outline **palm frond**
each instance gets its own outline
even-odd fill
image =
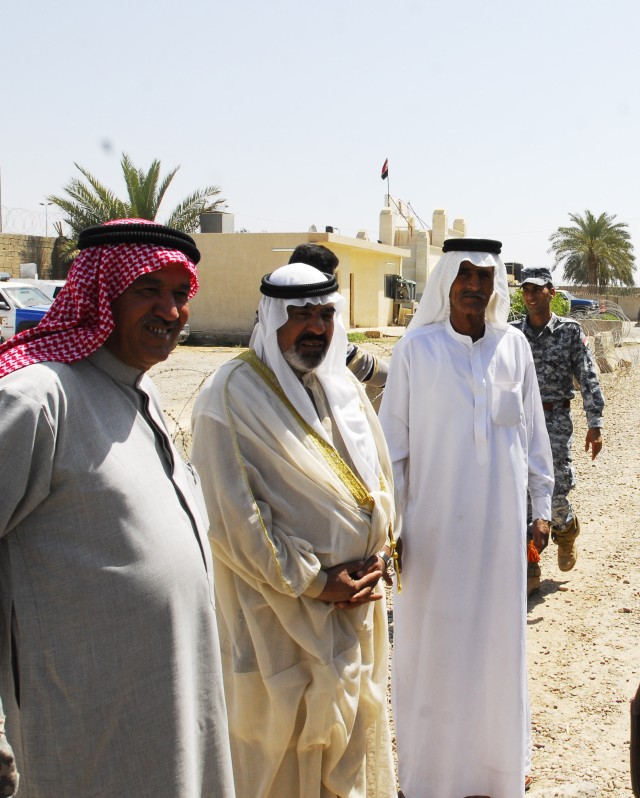
[[[223,198],[213,199],[221,190],[216,186],[210,186],[195,192],[186,198],[175,208],[167,221],[168,225],[187,233],[192,233],[198,230],[200,214],[216,210],[227,201]]]

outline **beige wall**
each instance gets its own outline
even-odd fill
[[[346,300],[345,320],[349,326],[361,328],[387,326],[392,324],[393,316],[393,300],[384,296],[385,278],[387,274],[402,275],[402,262],[409,254],[408,250],[396,247],[391,247],[359,239],[351,239],[328,234],[328,241],[324,242],[340,259],[338,274],[341,292]]]
[[[322,233],[212,233],[193,235],[202,256],[199,266],[200,291],[190,303],[190,325],[193,338],[215,342],[246,343],[254,326],[256,310],[261,296],[259,289],[261,276],[287,263],[292,252],[298,244],[306,242],[323,244],[336,253],[340,261],[338,276],[341,292],[346,298],[345,323],[350,326],[350,315],[355,327],[381,327],[391,323],[393,310],[392,301],[384,297],[384,274],[401,274],[402,258],[409,254],[406,250],[357,239]]]

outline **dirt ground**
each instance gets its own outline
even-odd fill
[[[571,498],[581,520],[578,564],[569,574],[557,569],[555,546],[551,545],[542,558],[542,583],[540,592],[528,600],[528,652],[533,728],[533,787],[528,794],[531,798],[564,794],[569,785],[588,785],[592,791],[579,793],[620,798],[632,796],[629,772],[629,702],[640,684],[640,548],[637,541],[640,524],[640,401],[640,368],[634,355],[632,367],[601,376],[606,398],[604,448],[593,463],[583,451],[586,431],[584,413],[574,412],[575,435],[574,456],[579,480]],[[190,410],[201,383],[220,365],[241,350],[237,349],[181,346],[151,373],[162,395],[167,414],[178,429],[178,440],[188,453]],[[377,354],[389,355],[394,341],[384,340],[365,344]]]

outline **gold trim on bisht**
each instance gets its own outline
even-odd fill
[[[254,350],[250,349],[239,354],[236,358],[245,362],[254,369],[257,373],[286,406],[303,429],[311,438],[314,444],[330,467],[339,477],[358,504],[369,512],[373,509],[374,501],[367,488],[334,448],[315,431],[304,419],[289,400],[279,383],[274,373],[257,355]]]

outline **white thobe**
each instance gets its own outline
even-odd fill
[[[380,415],[392,458],[404,545],[403,592],[395,598],[393,690],[400,783],[406,798],[458,798],[475,793],[500,798],[515,798],[524,793],[524,779],[529,757],[529,729],[526,672],[526,494],[528,485],[535,517],[549,519],[553,480],[552,460],[532,357],[525,338],[506,326],[487,324],[484,336],[477,341],[455,332],[448,321],[424,326],[408,333],[394,351]]]

